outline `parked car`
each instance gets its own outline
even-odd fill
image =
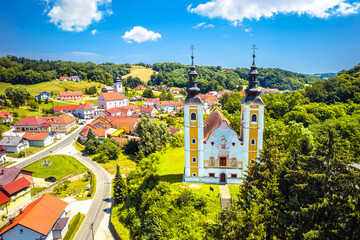
[[[78,124],[82,125],[86,124],[86,121],[83,121]]]
[[[52,176],[50,177],[45,178],[45,181],[50,182],[56,182],[56,178]]]

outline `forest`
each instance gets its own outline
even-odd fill
[[[198,74],[198,84],[202,92],[205,93],[209,91],[218,91],[226,89],[233,90],[242,90],[242,85],[247,84],[249,69],[247,68],[226,69],[222,69],[221,66],[216,67],[208,66],[196,66],[196,70]],[[310,84],[320,79],[316,77],[284,70],[277,68],[258,68],[259,76],[258,80],[261,87],[268,88],[277,88],[280,90],[293,90],[305,88],[305,84]],[[159,73],[152,75],[149,84],[156,85],[167,84],[168,86],[185,87],[187,84],[189,66],[178,63],[154,63],[152,69]]]
[[[260,157],[249,169],[232,204],[225,210],[216,209],[212,196],[199,194],[161,180],[157,170],[158,161],[161,150],[153,149],[151,154],[139,160],[137,167],[126,179],[117,174],[114,185],[115,206],[118,206],[114,216],[129,229],[131,239],[308,239],[357,239],[360,234],[360,189],[358,184],[360,180],[360,170],[352,164],[360,162],[360,103],[357,99],[360,77],[360,64],[352,69],[342,72],[339,76],[325,80],[291,93],[275,93],[262,96],[266,106],[264,140],[264,146]],[[223,105],[222,111],[229,119],[233,128],[239,132],[241,94],[235,93],[230,96],[223,96],[220,100]]]

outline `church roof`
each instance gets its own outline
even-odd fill
[[[209,137],[210,133],[220,125],[222,121],[226,121],[229,126],[230,126],[230,121],[217,109],[216,109],[205,119],[204,124],[205,122],[204,133],[204,140],[205,140]]]

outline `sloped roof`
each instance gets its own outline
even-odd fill
[[[73,117],[67,114],[62,114],[62,115],[49,118],[49,123],[52,124],[68,124],[74,121],[76,121],[76,118]]]
[[[152,105],[148,105],[146,106],[141,106],[140,108],[140,112],[150,113],[156,108]]]
[[[205,119],[204,124],[205,122],[204,133],[204,139],[206,140],[211,132],[215,129],[220,125],[221,121],[225,120],[228,124],[229,125],[230,125],[230,121],[217,109],[216,109]]]
[[[0,146],[16,146],[21,142],[22,138],[23,137],[9,136],[5,136],[0,142]]]
[[[30,186],[32,184],[24,177],[22,177],[9,183],[3,186],[3,189],[10,195],[11,195],[17,192],[26,187]]]
[[[179,128],[168,127],[169,130],[172,136],[173,135],[176,133],[181,132],[183,131]]]
[[[125,143],[130,140],[126,138],[115,137],[111,137],[111,139],[112,139],[119,143],[119,147],[124,147]]]
[[[82,91],[67,91],[63,92],[59,92],[59,96],[61,97],[62,96],[77,96],[81,95],[81,96],[83,95]]]
[[[36,132],[30,133],[31,132],[26,132],[23,136],[23,138],[28,140],[35,141],[42,141],[46,139],[46,137],[50,134],[48,133],[40,133]]]
[[[53,228],[53,231],[59,231],[63,230],[67,223],[69,219],[70,218],[61,218],[59,219],[58,219]]]
[[[14,166],[8,168],[4,168],[0,167],[0,185],[5,185],[15,180],[20,173],[21,171],[21,169],[19,169]]]
[[[90,110],[93,109],[94,105],[95,107],[95,104],[88,102],[87,102],[83,104],[78,107],[80,109],[86,110]]]
[[[113,124],[123,125],[130,126],[135,126],[135,125],[137,122],[138,118],[132,117],[116,116],[110,116],[108,117],[112,125]]]
[[[158,102],[161,100],[158,98],[149,98],[144,101],[146,102]]]
[[[23,213],[16,217],[12,223],[1,231],[0,234],[1,235],[13,228],[18,224],[37,232],[45,236],[49,232],[63,212],[68,204],[62,200],[48,194],[46,194],[30,204],[24,209]]]
[[[104,92],[99,96],[103,96],[106,101],[119,100],[126,99],[127,97],[122,95],[118,92]]]
[[[60,77],[60,80],[70,79],[70,77]]]
[[[54,111],[58,112],[59,111],[69,111],[77,109],[77,108],[82,105],[66,105],[64,106],[55,106],[53,107]]]
[[[177,106],[181,106],[182,104],[182,102],[180,101],[162,101],[155,103],[159,106],[170,106],[174,105]]]
[[[0,154],[6,153],[6,150],[2,147],[0,145]]]
[[[145,87],[145,85],[140,85],[135,88],[136,89],[141,89]]]
[[[201,100],[205,101],[203,100],[209,99],[211,101],[218,101],[218,98],[213,95],[207,95],[199,94],[199,95],[201,99]]]
[[[21,126],[25,125],[30,126],[36,126],[41,125],[41,124],[46,122],[46,118],[41,117],[27,116],[26,117],[22,119],[14,125],[17,125],[15,126],[21,125]]]
[[[4,119],[2,118],[8,118],[9,115],[13,115],[9,112],[7,111],[0,111],[0,118]]]
[[[0,206],[5,203],[11,200],[11,198],[10,198],[4,194],[4,193],[0,191]]]

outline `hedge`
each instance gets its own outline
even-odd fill
[[[70,240],[74,238],[75,234],[79,228],[81,224],[85,217],[85,215],[79,212],[71,221],[69,225],[69,228],[63,240]]]
[[[90,173],[91,177],[90,184],[91,186],[87,195],[87,197],[93,197],[96,187],[96,178],[95,176],[92,172]]]

